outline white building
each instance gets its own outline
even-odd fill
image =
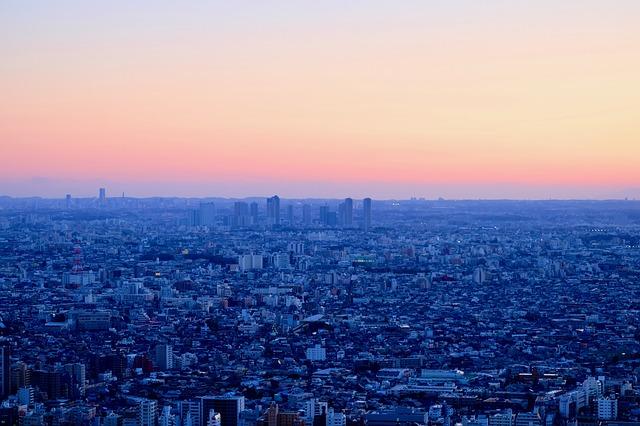
[[[138,412],[138,426],[156,426],[157,412],[157,402],[153,400],[142,400],[139,405]]]
[[[263,256],[254,254],[248,254],[246,255],[240,255],[238,258],[238,262],[240,271],[256,270],[263,269]]]

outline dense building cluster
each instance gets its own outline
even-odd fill
[[[343,426],[347,425],[530,426],[640,425],[640,203],[633,201],[407,201],[253,199],[108,198],[104,189],[96,199],[0,199],[0,425],[185,426]]]

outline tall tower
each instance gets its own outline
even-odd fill
[[[269,224],[274,225],[280,225],[280,198],[276,195],[273,196],[267,199],[267,215]]]
[[[294,221],[294,209],[292,204],[289,204],[287,207],[287,220],[290,226],[293,225]]]
[[[302,209],[303,221],[304,226],[308,226],[312,224],[312,218],[311,205],[307,204],[305,204]]]
[[[104,188],[99,188],[99,205],[101,206],[105,206],[106,204],[106,189]]]
[[[0,346],[0,400],[5,400],[3,399],[10,395],[11,391],[10,387],[11,383],[10,379],[11,375],[10,362],[10,348],[7,346]]]
[[[251,202],[250,207],[250,213],[252,225],[256,225],[258,222],[258,204],[255,202]]]
[[[346,198],[344,201],[344,226],[347,227],[351,227],[353,223],[353,200],[350,198]]]
[[[238,201],[234,203],[233,225],[242,227],[246,226],[250,224],[249,205],[245,202]]]
[[[363,227],[365,231],[366,232],[370,230],[371,224],[371,208],[372,202],[371,198],[365,198],[363,201]]]

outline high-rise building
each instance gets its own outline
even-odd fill
[[[302,208],[302,221],[305,226],[308,226],[312,224],[312,214],[311,205],[305,204]]]
[[[346,227],[351,227],[353,224],[353,200],[350,198],[346,198],[344,201],[344,210],[343,225]]]
[[[36,370],[32,372],[32,383],[34,387],[38,388],[40,392],[44,392],[48,399],[52,399],[68,398],[68,392],[62,372],[59,371]]]
[[[11,372],[11,393],[15,393],[19,388],[24,387],[29,387],[31,383],[31,371],[26,363],[19,361],[12,367]]]
[[[177,424],[177,419],[175,415],[171,413],[171,407],[169,406],[164,406],[160,416],[159,417],[158,422],[158,426],[176,426]]]
[[[287,207],[287,220],[289,225],[293,225],[294,223],[294,209],[292,204],[289,204]]]
[[[32,406],[35,401],[35,392],[34,388],[30,387],[21,387],[17,393],[19,403],[22,405]],[[2,425],[1,421],[0,425]]]
[[[252,225],[256,225],[258,222],[258,203],[254,202],[253,201],[250,205],[250,211],[251,221]]]
[[[160,344],[155,346],[155,358],[156,366],[162,371],[168,370],[173,368],[173,358],[172,345]]]
[[[145,400],[140,401],[138,409],[138,426],[157,426],[157,410],[158,412],[157,402],[154,400],[143,399]]]
[[[7,346],[0,346],[0,400],[4,399],[11,394],[11,383],[10,348]]]
[[[249,206],[246,202],[242,202],[238,201],[239,202],[234,202],[234,211],[232,219],[232,226],[238,226],[242,227],[250,225],[251,219],[250,220]]]
[[[86,388],[86,368],[84,364],[80,363],[74,363],[70,364],[66,364],[64,367],[65,371],[69,376],[71,380],[71,384],[73,385],[73,390],[76,391],[79,396],[84,396]]]
[[[200,416],[201,410],[201,403],[199,399],[193,400],[183,401],[179,403],[179,412],[181,420],[183,426],[201,426]]]
[[[280,198],[276,195],[267,199],[267,213],[268,223],[271,225],[280,225]]]
[[[99,201],[100,205],[104,205],[106,201],[106,189],[104,188],[99,188]]]
[[[319,219],[321,224],[326,225],[328,224],[329,208],[329,206],[325,205],[324,206],[320,206],[319,211]]]
[[[597,416],[599,420],[616,420],[618,416],[618,403],[617,399],[613,398],[599,398],[597,401]]]
[[[213,202],[205,202],[201,203],[200,202],[198,218],[199,225],[213,227],[215,223],[215,206]]]
[[[70,209],[71,208],[72,200],[71,194],[66,194],[65,203],[66,209]]]
[[[365,231],[369,231],[371,227],[371,212],[372,202],[371,198],[365,198],[363,201],[363,227]]]
[[[312,426],[316,424],[314,420],[318,417],[322,416],[326,416],[327,411],[328,407],[328,403],[320,401],[314,398],[306,401],[304,405],[305,417],[304,416],[305,424]],[[323,425],[326,424],[326,419]]]
[[[254,254],[248,254],[244,255],[238,255],[238,261],[239,269],[244,272],[249,270],[262,269],[263,267],[263,256]]]
[[[201,419],[209,419],[209,412],[212,410],[220,414],[220,426],[238,426],[240,412],[244,410],[245,400],[243,396],[208,396],[200,398],[201,411],[200,416]]]

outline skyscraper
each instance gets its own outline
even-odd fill
[[[106,199],[106,189],[104,188],[99,188],[99,201],[101,205],[105,203]]]
[[[213,202],[204,202],[200,203],[199,210],[199,224],[203,226],[213,227],[215,223],[215,206]]]
[[[157,413],[158,409],[157,405],[157,401],[153,400],[147,399],[140,401],[138,409],[138,426],[157,426]]]
[[[363,201],[363,227],[365,231],[369,231],[369,230],[371,226],[371,206],[372,202],[371,198],[365,198]]]
[[[251,221],[252,225],[256,225],[258,222],[258,205],[255,201],[250,204],[250,211]]]
[[[280,198],[276,195],[273,196],[267,199],[267,213],[268,223],[271,225],[280,225]]]
[[[11,386],[10,376],[11,378],[10,359],[10,350],[8,346],[0,346],[0,400],[5,398],[11,393],[10,384]]]
[[[344,220],[343,225],[347,227],[351,227],[353,223],[353,200],[350,198],[346,198],[344,201]]]
[[[287,220],[289,225],[293,225],[294,221],[294,209],[292,204],[289,204],[287,207]]]
[[[237,201],[239,202],[234,202],[234,212],[232,221],[232,225],[242,227],[250,225],[249,206],[246,202]]]
[[[303,223],[306,227],[312,224],[312,220],[311,205],[305,204],[302,209]]]
[[[329,206],[325,205],[324,206],[320,206],[319,213],[319,219],[321,224],[326,225],[327,225],[328,221],[329,210]]]
[[[156,366],[162,371],[168,370],[173,368],[173,356],[172,345],[160,344],[155,346],[155,358]]]
[[[77,392],[78,395],[83,396],[85,395],[86,387],[86,368],[84,364],[80,363],[73,363],[64,365],[64,370],[70,375],[72,387],[71,392]]]

